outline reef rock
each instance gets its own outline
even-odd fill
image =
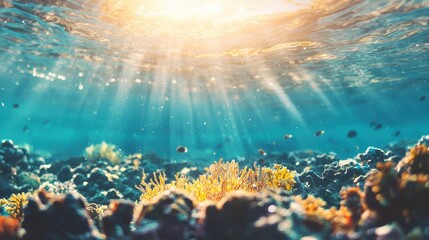
[[[38,240],[71,239],[94,240],[101,239],[94,227],[91,219],[85,209],[86,207],[86,202],[82,197],[76,194],[71,194],[52,196],[49,195],[42,190],[35,198],[30,198],[27,206],[24,211],[25,217],[21,227],[27,230],[22,240]]]

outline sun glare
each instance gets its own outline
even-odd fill
[[[122,1],[110,0],[103,6],[104,12],[109,19],[124,25],[130,26],[130,25],[154,23],[159,27],[170,29],[183,28],[186,30],[198,28],[204,28],[217,27],[220,25],[231,24],[235,21],[253,17],[265,16],[275,14],[292,12],[311,7],[313,1],[309,0],[284,1],[286,0],[237,0],[233,1],[221,0],[124,0]]]

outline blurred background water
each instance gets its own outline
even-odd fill
[[[392,142],[415,141],[429,129],[429,2],[421,0],[297,1],[239,1],[233,4],[222,1],[205,1],[213,5],[197,5],[193,0],[165,1],[130,0],[126,1],[84,1],[0,0],[0,138],[10,138],[19,143],[60,156],[80,155],[86,146],[103,141],[115,144],[125,153],[152,152],[171,159],[209,159],[245,157],[258,154],[260,148],[269,153],[308,149],[325,152],[333,151],[342,157],[350,157],[370,146],[382,147]],[[189,151],[184,154],[176,152],[176,146],[186,146]],[[346,136],[352,130],[358,134],[354,137]],[[323,130],[324,134],[317,137],[314,132]],[[293,138],[285,139],[284,134],[291,134]]]

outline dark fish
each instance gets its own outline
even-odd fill
[[[258,151],[261,155],[265,156],[268,154],[262,149],[258,149]]]
[[[30,130],[28,126],[29,125],[25,125],[23,128],[23,132],[28,133]]]
[[[371,121],[370,126],[373,127],[377,125],[378,123],[375,121]]]
[[[48,125],[50,122],[49,118],[48,120],[47,118],[45,121],[44,119],[43,125]]]
[[[19,108],[19,104],[15,103],[14,105],[13,103],[13,108]]]
[[[347,137],[352,138],[356,137],[357,136],[357,132],[354,130],[352,130],[348,132]]]
[[[293,138],[293,135],[291,134],[286,134],[282,137],[285,139],[289,139]]]
[[[399,136],[401,133],[401,131],[397,130],[399,131],[396,131],[394,135],[397,136]]]
[[[317,130],[319,131],[315,132],[315,136],[317,137],[321,136],[326,132],[323,130]]]
[[[419,98],[421,102],[422,101],[425,101],[426,99],[426,97],[427,96],[423,95]]]
[[[373,128],[376,130],[378,130],[382,128],[384,126],[382,124],[378,124]]]
[[[261,158],[260,160],[259,158],[259,163],[262,164],[266,163],[265,162],[265,160]]]
[[[178,146],[176,149],[177,152],[182,153],[186,153],[188,151],[187,147],[182,146]]]
[[[222,148],[223,147],[223,143],[218,143],[215,148],[218,149]]]

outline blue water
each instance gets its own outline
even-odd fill
[[[191,159],[205,159],[211,162],[219,158],[255,157],[261,147],[268,153],[310,149],[323,152],[335,152],[342,157],[352,157],[369,146],[383,147],[391,143],[405,141],[415,142],[422,134],[429,134],[429,1],[386,0],[374,1],[320,1],[310,9],[289,13],[248,17],[239,27],[227,29],[203,26],[184,30],[182,25],[167,26],[164,22],[154,22],[112,14],[104,1],[63,1],[59,4],[52,1],[17,1],[7,0],[0,3],[0,139],[9,138],[20,144],[27,144],[35,150],[48,152],[54,156],[64,157],[81,154],[86,146],[104,141],[117,145],[124,153],[151,152],[176,160]],[[188,153],[178,153],[175,148],[180,145],[188,147]],[[353,139],[346,136],[351,129],[359,134]],[[382,125],[379,130],[369,125],[374,121]],[[324,130],[325,134],[318,137],[314,135],[317,130]],[[294,138],[284,139],[283,134],[292,134]]]

